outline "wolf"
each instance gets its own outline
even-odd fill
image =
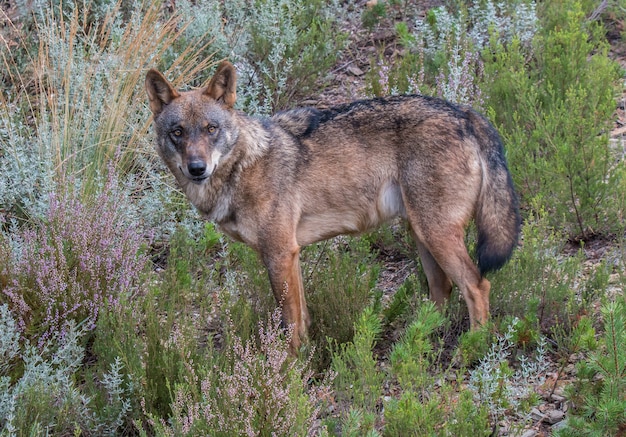
[[[236,110],[236,70],[230,62],[222,61],[207,87],[184,92],[176,90],[160,72],[152,68],[146,75],[145,85],[153,118],[158,153],[192,204],[227,235],[252,247],[266,266],[275,299],[282,307],[283,322],[294,327],[290,348],[295,353],[307,337],[309,321],[298,254],[303,246],[342,234],[360,234],[396,217],[404,218],[417,247],[432,299],[439,306],[446,304],[455,282],[468,307],[472,330],[488,321],[490,284],[484,275],[505,265],[517,244],[521,225],[518,203],[499,133],[485,118],[472,110],[432,97],[413,95],[362,100],[328,109],[299,108],[278,113],[268,118],[255,118]],[[469,254],[463,238],[472,218],[477,227],[476,266]]]

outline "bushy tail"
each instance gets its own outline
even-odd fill
[[[518,242],[521,224],[518,200],[507,165],[501,139],[496,129],[478,114],[474,114],[474,122],[477,138],[480,144],[483,163],[483,181],[475,218],[478,231],[477,254],[479,268],[481,275],[501,268],[509,259]]]

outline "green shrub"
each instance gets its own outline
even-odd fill
[[[426,371],[430,364],[435,361],[435,351],[430,338],[437,329],[444,325],[445,319],[432,302],[422,303],[417,313],[414,320],[406,329],[402,337],[394,346],[389,357],[392,373],[402,388],[408,391],[419,391],[428,386],[428,381],[432,378]]]
[[[351,407],[349,411],[344,415],[339,423],[333,424],[334,435],[339,435],[349,437],[380,437],[380,433],[376,429],[376,413],[370,412],[365,412],[360,409]]]
[[[414,321],[410,323],[402,337],[394,346],[389,356],[390,368],[390,375],[396,382],[402,393],[397,397],[385,401],[384,415],[385,419],[384,436],[416,436],[429,435],[438,430],[444,435],[456,436],[489,435],[488,410],[484,405],[474,402],[471,392],[464,390],[459,393],[442,375],[446,370],[437,368],[438,355],[442,350],[442,345],[433,344],[433,337],[446,324],[446,319],[435,307],[433,303],[427,301],[418,308]],[[436,369],[433,375],[433,365]]]
[[[500,317],[518,317],[526,328],[528,335],[516,339],[521,343],[534,344],[538,334],[558,322],[569,324],[585,311],[594,297],[601,289],[594,292],[588,290],[587,297],[583,291],[596,276],[592,270],[588,276],[581,275],[580,265],[584,259],[581,251],[574,256],[562,255],[565,237],[561,234],[550,230],[548,217],[541,213],[535,217],[530,215],[522,227],[522,244],[517,248],[508,264],[504,268],[490,276],[492,291],[490,298],[492,316],[496,320]]]
[[[421,292],[421,286],[416,276],[412,274],[402,283],[394,293],[390,302],[382,309],[386,324],[391,324],[398,320],[403,320],[412,316],[412,311],[418,303],[417,300],[422,298]]]
[[[364,26],[370,30],[374,28],[381,20],[387,16],[386,6],[386,2],[380,1],[382,2],[376,2],[370,7],[365,8],[361,16],[361,20]]]
[[[386,425],[384,431],[384,436],[411,436],[416,437],[425,435],[434,431],[441,418],[440,406],[438,398],[423,398],[419,392],[408,390],[402,393],[399,399],[388,402],[385,409],[385,417]]]
[[[609,59],[603,26],[597,22],[588,22],[579,0],[562,1],[560,9],[547,8],[548,12],[558,12],[558,16],[542,16],[543,27],[540,35],[534,39],[531,52],[517,41],[507,45],[495,42],[486,54],[486,64],[488,104],[506,142],[510,166],[514,180],[525,203],[536,202],[544,207],[553,227],[565,229],[568,236],[586,239],[598,232],[611,232],[615,226],[611,208],[622,171],[614,166],[615,158],[608,141],[615,105],[615,85],[619,77],[618,65]]]
[[[381,385],[385,375],[379,371],[373,352],[374,345],[381,333],[382,329],[380,317],[371,306],[364,310],[355,324],[355,332],[352,342],[338,345],[331,345],[334,349],[332,359],[331,368],[336,374],[334,385],[338,399],[349,402],[353,407],[368,412],[374,412],[382,391]]]
[[[626,426],[626,352],[623,346],[626,342],[626,307],[622,296],[618,301],[607,304],[601,309],[604,322],[604,333],[598,350],[589,353],[588,359],[580,360],[577,365],[576,379],[568,389],[566,393],[573,407],[564,426],[554,434],[560,437],[573,436],[618,435]]]
[[[462,365],[468,367],[474,365],[487,354],[490,346],[493,340],[493,336],[486,326],[479,330],[472,330],[462,333],[459,337],[455,359]]]
[[[543,383],[548,364],[545,338],[540,341],[534,357],[530,359],[524,356],[517,356],[517,370],[513,367],[512,356],[515,346],[512,340],[519,321],[513,320],[503,335],[499,336],[486,355],[480,360],[480,364],[470,372],[468,388],[474,393],[474,399],[488,410],[492,425],[497,426],[498,421],[503,418],[505,411],[523,411],[531,403],[536,400],[534,393],[537,387]]]
[[[304,251],[302,266],[308,305],[312,323],[309,334],[316,349],[316,364],[321,368],[326,367],[330,361],[330,352],[327,348],[329,340],[334,344],[342,344],[353,340],[355,324],[363,311],[370,303],[380,268],[366,241],[358,239],[350,239],[346,247],[330,248],[331,242],[319,244]]]
[[[0,305],[1,338],[0,343],[0,433],[4,435],[31,436],[80,434],[95,435],[116,435],[130,409],[130,402],[127,397],[130,390],[128,382],[122,373],[123,364],[116,358],[104,372],[92,375],[94,380],[81,385],[85,375],[82,368],[86,350],[80,344],[85,331],[70,323],[62,339],[57,335],[38,348],[30,346],[28,340],[20,335],[15,321],[6,305]]]

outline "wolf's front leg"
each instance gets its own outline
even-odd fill
[[[300,249],[296,244],[291,250],[278,253],[266,253],[261,256],[268,270],[273,292],[277,303],[282,307],[283,321],[286,326],[293,325],[293,333],[291,339],[291,354],[296,355],[302,341],[308,338],[307,333],[310,321],[305,298],[301,270],[299,264],[299,257]]]

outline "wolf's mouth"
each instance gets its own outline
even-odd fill
[[[196,184],[202,184],[207,178],[208,180],[208,176],[201,176],[199,177],[194,177],[190,178],[191,181]]]

